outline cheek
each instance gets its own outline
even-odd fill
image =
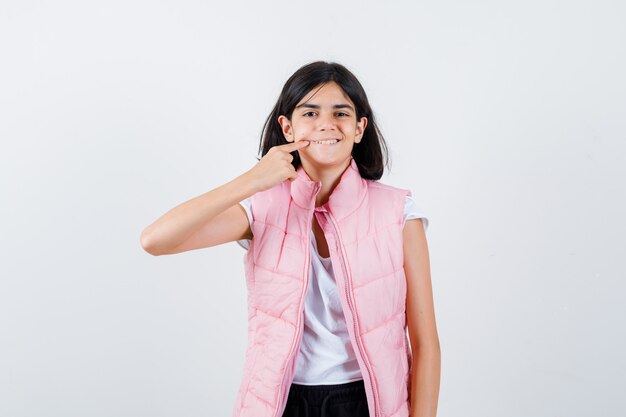
[[[309,129],[305,126],[298,126],[300,127],[295,130],[294,131],[294,135],[298,140],[307,139],[311,136],[311,129]]]
[[[347,132],[354,132],[356,129],[356,125],[354,121],[345,121],[345,122],[341,124],[342,129]]]

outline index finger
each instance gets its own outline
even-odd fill
[[[295,142],[291,142],[286,144],[280,145],[281,149],[290,152],[300,149],[306,146],[310,143],[308,140],[303,139]]]

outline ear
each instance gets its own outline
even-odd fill
[[[368,121],[366,117],[362,117],[358,123],[357,123],[354,142],[358,144],[361,140]]]
[[[281,114],[278,118],[278,122],[281,126],[282,131],[285,138],[288,142],[292,142],[294,141],[293,132],[292,126],[290,121],[286,116],[282,115]]]

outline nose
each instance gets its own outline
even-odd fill
[[[318,116],[318,128],[321,130],[334,130],[336,122],[332,114],[325,113],[321,113],[319,118]]]

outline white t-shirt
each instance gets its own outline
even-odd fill
[[[341,384],[363,379],[349,336],[335,280],[330,258],[324,258],[319,255],[313,231],[311,237],[311,264],[309,272],[309,284],[306,295],[304,310],[304,331],[296,365],[293,383],[309,385]],[[422,218],[424,230],[428,229],[428,219],[410,196],[406,196],[404,211],[404,220]],[[247,214],[251,227],[253,223],[252,209],[249,198],[240,202]],[[250,244],[249,238],[236,241],[241,246],[247,250]]]

